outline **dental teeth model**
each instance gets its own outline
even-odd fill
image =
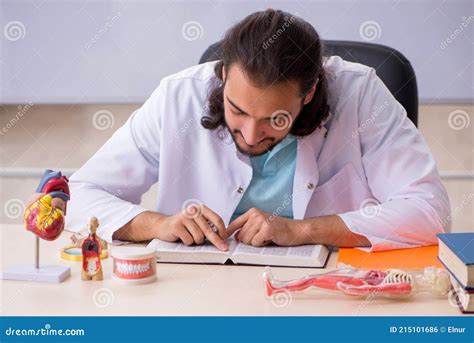
[[[129,247],[131,248],[123,247],[118,247],[113,249],[111,254],[113,259],[113,278],[126,283],[137,284],[152,282],[156,280],[156,263],[155,250],[143,247],[144,248]]]
[[[443,269],[432,267],[428,267],[421,271],[408,271],[395,269],[381,270],[368,270],[349,268],[342,269],[320,274],[311,274],[299,279],[284,281],[276,280],[273,275],[269,267],[266,267],[263,276],[266,296],[271,297],[275,294],[293,292],[300,292],[311,289],[338,292],[352,296],[362,296],[375,295],[394,298],[400,298],[409,297],[419,292],[430,292],[437,296],[445,296],[449,293],[451,286],[448,273]]]

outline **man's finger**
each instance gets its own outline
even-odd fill
[[[237,230],[243,227],[247,221],[250,214],[248,210],[247,212],[246,212],[238,217],[233,221],[231,222],[227,228],[227,232],[229,236],[231,235]]]
[[[219,249],[225,251],[229,250],[228,249],[228,245],[221,239],[217,233],[212,230],[209,224],[206,219],[202,216],[197,216],[199,217],[194,218],[194,220],[200,228],[203,233],[211,243]]]
[[[260,230],[260,224],[258,223],[253,223],[247,228],[239,234],[239,240],[244,243],[250,245],[254,237]]]
[[[266,234],[265,230],[261,230],[252,238],[251,245],[257,247],[262,247],[267,245],[271,243],[271,239],[268,239],[270,238],[266,236]]]
[[[195,243],[200,245],[204,243],[205,239],[205,237],[203,233],[199,227],[194,220],[190,219],[188,219],[184,221],[184,225],[189,232],[192,236]]]
[[[242,241],[242,236],[243,238],[245,234],[250,227],[252,223],[251,224],[250,220],[247,220],[242,227],[237,229],[236,231],[235,238],[236,239],[239,241]]]
[[[193,244],[194,242],[194,240],[192,236],[183,225],[178,231],[176,235],[179,237],[184,244],[189,246]]]
[[[204,205],[202,214],[217,230],[218,235],[224,240],[226,240],[229,236],[225,227],[225,225],[221,217],[216,213]]]
[[[247,232],[253,225],[254,224],[250,217],[247,220],[239,230],[238,228],[238,232],[236,234],[237,237],[235,238],[241,242],[244,236]]]
[[[235,233],[234,238],[235,240],[239,241],[239,234],[241,229],[239,229],[234,232]]]

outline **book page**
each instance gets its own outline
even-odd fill
[[[229,241],[229,252],[222,251],[216,248],[213,244],[206,240],[204,244],[200,245],[194,245],[188,246],[180,242],[169,242],[157,239],[153,239],[147,246],[149,247],[153,247],[155,250],[165,252],[188,253],[209,253],[222,254],[227,255],[235,248],[236,244],[235,240]]]
[[[314,256],[319,256],[320,245],[306,245],[295,247],[265,246],[267,247],[255,247],[241,243],[238,243],[233,253],[235,255],[240,254],[244,254],[259,255],[289,257],[306,258],[310,258]]]
[[[180,242],[168,242],[157,239],[155,239],[148,244],[148,247],[153,247],[157,252],[157,258],[162,262],[201,263],[224,263],[228,258],[232,259],[234,263],[243,264],[250,264],[290,266],[310,266],[312,267],[323,266],[328,255],[328,251],[326,247],[319,245],[307,245],[295,247],[281,247],[277,246],[255,247],[240,243],[232,237],[228,240],[229,248],[229,252],[222,252],[207,241],[202,245],[187,246]]]

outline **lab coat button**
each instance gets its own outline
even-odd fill
[[[243,194],[244,190],[242,187],[239,187],[237,190],[237,191],[239,194]]]
[[[312,183],[308,183],[307,186],[307,188],[311,190],[312,189],[314,188],[314,184]]]

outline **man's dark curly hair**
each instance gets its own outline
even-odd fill
[[[204,128],[213,130],[226,127],[224,115],[224,100],[223,96],[225,83],[223,79],[222,67],[224,67],[227,75],[231,65],[239,64],[244,72],[257,87],[267,87],[280,82],[295,81],[299,83],[302,101],[317,81],[316,90],[312,100],[307,104],[303,106],[301,111],[293,123],[290,133],[296,136],[305,136],[314,132],[328,116],[329,112],[327,82],[323,67],[322,56],[322,44],[319,36],[315,29],[307,22],[286,12],[278,10],[269,9],[251,14],[228,30],[221,43],[219,55],[220,59],[214,68],[216,76],[211,84],[209,92],[207,114],[201,118],[201,124]]]

